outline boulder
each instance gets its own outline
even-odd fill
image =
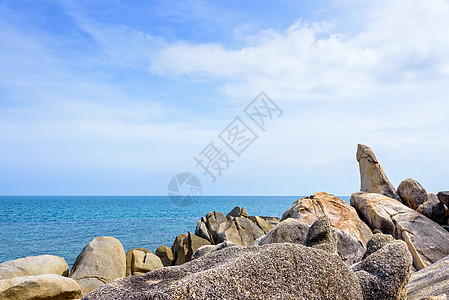
[[[160,258],[163,265],[166,266],[170,266],[173,264],[174,258],[172,250],[164,245],[160,245],[156,250],[155,254]]]
[[[347,232],[347,233],[355,238],[365,246],[367,242],[371,237],[372,233],[370,229],[359,217],[353,207],[349,206],[346,202],[339,198],[327,193],[316,193],[308,197],[297,200],[282,216],[281,221],[291,218],[297,219],[310,225],[319,217],[323,215],[327,215],[332,226]]]
[[[360,261],[362,259],[366,249],[359,241],[345,231],[341,230],[337,228],[333,228],[337,235],[337,249],[338,253],[344,262],[350,265]]]
[[[307,246],[316,248],[327,252],[331,254],[337,254],[337,237],[336,233],[330,224],[329,220],[327,216],[323,215],[318,218],[311,226],[305,240],[304,245]]]
[[[407,293],[410,300],[418,299],[422,299],[424,297],[437,296],[443,294],[449,295],[449,256],[447,256],[429,266],[419,271],[412,274],[409,282],[407,288]]]
[[[32,256],[4,262],[0,264],[0,280],[26,276],[34,276],[44,274],[55,274],[64,276],[68,276],[69,271],[69,267],[64,258],[52,255],[41,255],[39,256]]]
[[[228,247],[236,246],[235,244],[229,241],[226,241],[217,245],[207,245],[203,246],[196,250],[192,256],[192,260],[206,255],[208,254],[222,249]]]
[[[199,221],[198,221],[195,232],[196,235],[203,238],[207,240],[211,243],[214,243],[214,240],[212,235],[208,230],[205,221],[202,220],[206,218],[203,218]]]
[[[355,264],[352,268],[355,272],[358,278],[363,294],[363,299],[374,299],[378,300],[399,299],[406,299],[406,288],[410,277],[411,271],[412,258],[407,248],[407,245],[402,241],[396,241],[388,243],[359,263]]]
[[[363,299],[361,290],[356,276],[350,269],[338,256],[329,254],[324,251],[295,244],[286,243],[252,247],[228,247],[180,266],[160,269],[142,276],[127,278],[115,281],[94,291],[86,297],[86,300],[101,299],[174,299],[178,298],[187,299]]]
[[[176,237],[171,249],[173,253],[174,259],[174,265],[180,265],[190,260],[189,254],[188,235],[186,234],[181,234]]]
[[[374,153],[368,146],[359,143],[356,157],[359,164],[361,180],[361,191],[369,193],[377,193],[382,194],[386,196],[400,200],[400,199],[393,186],[387,177],[383,169],[379,163]]]
[[[202,217],[200,221],[197,224],[195,234],[200,237],[204,238],[213,244],[218,244],[217,236],[217,232],[221,223],[225,222],[227,220],[224,214],[218,211],[206,213],[206,217]]]
[[[275,226],[264,219],[258,216],[255,216],[249,219],[254,222],[259,228],[263,230],[265,234],[266,234]]]
[[[441,225],[445,224],[446,214],[447,207],[441,202],[439,200],[435,194],[429,192],[428,196],[428,200],[423,203],[415,210],[437,223]]]
[[[240,208],[239,206],[235,206],[226,216],[226,218],[229,220],[234,217],[248,217],[248,216],[247,212],[246,207]]]
[[[144,252],[144,254],[149,253],[151,253],[151,251],[145,248],[133,248],[135,249],[130,249],[126,254],[126,271],[125,276],[131,276],[132,274],[132,266],[133,252],[134,250],[138,250]]]
[[[402,201],[402,203],[411,208],[415,210],[423,203],[427,201],[428,199],[427,193],[425,189],[415,179],[409,178],[410,179],[403,180],[398,187],[397,192]]]
[[[138,250],[133,250],[132,254],[131,271],[133,276],[141,275],[154,270],[164,267],[159,257],[150,252],[145,252]]]
[[[368,256],[377,251],[387,244],[395,241],[395,240],[392,235],[379,233],[377,233],[368,241],[367,245],[366,252],[364,255],[364,259]]]
[[[78,256],[73,266],[69,277],[76,280],[81,287],[83,295],[85,295],[91,291],[104,284],[115,279],[125,277],[126,273],[126,255],[123,247],[119,240],[112,237],[96,237],[86,246]]]
[[[394,199],[379,194],[358,192],[351,195],[351,205],[354,206],[361,217],[373,230],[377,229],[386,234],[390,234],[397,239],[401,239],[406,242],[413,257],[413,265],[418,270],[427,266],[448,255],[449,255],[449,233],[436,223],[404,205]]]
[[[53,300],[76,299],[81,299],[82,297],[81,288],[75,280],[55,274],[41,274],[43,275],[18,277],[8,279],[0,280],[0,299],[5,300],[28,300],[49,299]]]
[[[441,202],[447,206],[448,208],[449,206],[449,191],[442,191],[438,193],[437,196],[440,201]]]
[[[190,261],[192,255],[201,247],[207,245],[211,245],[211,243],[207,240],[200,237],[194,234],[192,234],[189,230],[188,234],[189,258]]]
[[[241,217],[233,217],[232,219],[225,222],[221,223],[216,233],[217,241],[220,243],[226,241],[230,241],[237,245],[251,246],[256,239],[265,233],[253,222],[247,218]]]

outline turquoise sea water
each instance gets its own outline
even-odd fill
[[[176,236],[181,233],[194,232],[197,221],[209,211],[217,210],[226,214],[235,206],[246,206],[249,215],[271,216],[280,217],[300,196],[202,196],[196,204],[188,207],[178,207],[173,205],[167,197],[161,196],[49,196],[0,196],[0,263],[5,261],[27,256],[50,254],[64,257],[71,267],[77,256],[86,245],[96,236],[113,236],[121,241],[126,251],[133,248],[144,247],[154,252],[157,247],[161,245],[171,246]],[[350,197],[340,197],[347,202]]]

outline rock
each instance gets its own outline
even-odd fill
[[[356,239],[345,231],[341,230],[337,228],[333,228],[337,235],[337,247],[338,253],[344,262],[350,265],[360,261],[365,253],[365,247]]]
[[[395,240],[392,235],[379,233],[377,233],[368,241],[367,245],[366,252],[363,259],[364,259],[373,253],[379,250],[384,246],[389,243],[394,242]]]
[[[69,271],[69,267],[64,258],[52,255],[42,255],[40,256],[32,256],[4,262],[0,264],[0,280],[26,276],[34,276],[44,274],[55,274],[64,276],[68,276]]]
[[[410,276],[411,270],[412,258],[407,248],[407,245],[402,241],[396,241],[388,243],[359,263],[354,265],[352,268],[355,272],[358,278],[363,294],[363,299],[377,299],[381,300],[392,299],[406,299],[406,289]]]
[[[312,247],[323,250],[331,254],[337,254],[337,237],[336,233],[331,226],[329,220],[327,216],[323,215],[318,218],[311,226],[305,240],[304,245],[307,246]]]
[[[449,256],[447,256],[429,266],[419,271],[412,274],[409,283],[407,287],[407,292],[410,300],[417,299],[422,299],[423,297],[436,296],[443,294],[449,295]]]
[[[126,271],[125,276],[131,276],[132,274],[132,266],[133,252],[134,250],[138,250],[144,252],[144,254],[149,253],[151,253],[151,251],[145,248],[133,248],[135,249],[130,249],[126,254]]]
[[[254,219],[249,219],[251,220],[260,228],[264,231],[265,234],[267,234],[274,226],[268,222],[266,221],[262,218],[258,216],[255,216]]]
[[[214,242],[213,236],[209,232],[207,228],[206,224],[204,221],[200,220],[199,222],[198,220],[197,226],[195,232],[196,235],[205,239],[212,243]]]
[[[360,219],[354,208],[350,206],[343,200],[330,194],[324,193],[315,193],[309,197],[303,198],[296,201],[289,210],[286,211],[282,216],[281,221],[291,218],[297,219],[310,225],[319,217],[323,215],[327,215],[332,226],[345,231],[359,241],[364,247],[372,235],[370,228]]]
[[[275,243],[288,243],[303,244],[306,238],[309,231],[310,226],[303,222],[292,218],[288,218],[280,223],[265,235],[265,237],[260,240],[259,245],[263,245]]]
[[[445,223],[446,216],[445,216],[447,208],[444,204],[440,202],[435,194],[429,193],[428,196],[428,200],[423,203],[415,210],[437,223],[441,225]]]
[[[204,238],[213,244],[218,244],[217,236],[217,232],[221,223],[225,222],[227,220],[223,213],[216,211],[207,213],[205,218],[203,217],[197,224],[195,234],[200,237]]]
[[[73,266],[69,277],[76,280],[81,287],[83,295],[85,295],[91,291],[104,284],[115,279],[125,277],[126,273],[126,254],[120,241],[112,237],[96,237],[86,246],[78,256]]]
[[[248,217],[248,213],[247,212],[246,207],[244,207],[241,209],[240,216],[241,217]]]
[[[160,245],[156,250],[155,254],[160,258],[163,265],[166,266],[170,266],[173,264],[174,258],[173,253],[171,249],[163,245]]]
[[[75,280],[55,274],[41,274],[43,275],[18,277],[8,279],[0,280],[0,299],[5,300],[26,300],[49,299],[53,300],[76,299],[81,299],[82,297],[81,288]]]
[[[438,193],[437,196],[440,201],[441,202],[447,206],[448,208],[449,206],[449,191],[442,191]]]
[[[421,300],[447,300],[447,295],[445,294],[440,294],[442,295],[434,296],[429,296],[422,298],[419,299]]]
[[[420,205],[428,200],[427,191],[415,180],[411,178],[402,181],[398,187],[397,192],[402,201],[402,203],[411,208],[415,210],[417,209],[419,205]]]
[[[142,276],[125,278],[111,283],[98,289],[87,296],[85,300],[104,299],[233,299],[362,299],[362,293],[356,276],[338,256],[329,254],[323,251],[301,245],[287,243],[281,244],[277,243],[258,247],[228,247],[180,266],[160,269]]]
[[[359,163],[361,182],[361,191],[369,193],[377,193],[382,194],[386,196],[400,200],[399,196],[396,192],[394,187],[388,179],[383,169],[379,163],[374,153],[368,146],[359,143],[356,156]]]
[[[193,253],[197,251],[200,247],[207,245],[211,245],[211,243],[207,240],[197,236],[193,234],[189,231],[188,233],[189,251],[189,260],[190,260]]]
[[[449,226],[448,225],[444,225],[442,226],[443,228],[444,229],[449,232]]]
[[[235,206],[226,216],[226,218],[229,220],[234,217],[248,217],[248,215],[245,207],[241,208],[239,206]]]
[[[361,217],[373,230],[377,229],[386,234],[390,234],[397,239],[401,239],[406,242],[413,257],[413,264],[416,269],[419,270],[448,255],[449,255],[449,233],[436,223],[404,205],[394,199],[379,194],[358,192],[351,195],[351,205],[354,206]]]
[[[226,241],[217,245],[205,245],[196,250],[192,256],[192,260],[206,255],[208,254],[222,249],[228,247],[236,246],[235,244],[229,241]]]
[[[218,242],[230,241],[237,245],[250,246],[256,239],[265,233],[253,222],[247,218],[239,217],[233,217],[232,219],[225,222],[221,223],[219,228],[216,233],[217,238]]]
[[[180,265],[190,260],[189,254],[188,235],[186,234],[181,234],[176,237],[171,249],[173,253],[174,259],[174,265]]]
[[[138,250],[133,250],[132,254],[131,271],[133,276],[145,274],[146,273],[164,267],[159,257],[150,252],[145,252]]]

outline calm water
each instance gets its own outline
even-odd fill
[[[189,207],[176,207],[164,196],[121,197],[98,196],[94,197],[90,196],[69,197],[65,196],[0,196],[0,262],[27,256],[50,254],[64,257],[71,267],[84,246],[97,236],[113,236],[121,241],[126,251],[132,248],[144,247],[154,252],[157,247],[161,245],[171,246],[176,236],[181,233],[194,232],[197,221],[209,211],[217,210],[226,214],[235,206],[246,206],[249,215],[273,216],[280,217],[284,211],[288,209],[299,196],[282,196],[278,197],[268,196],[216,196],[212,197],[204,196],[194,205]],[[350,197],[342,197],[346,202]]]

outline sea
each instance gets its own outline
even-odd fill
[[[82,250],[93,238],[101,236],[111,236],[120,240],[126,251],[133,248],[146,248],[154,252],[158,246],[163,245],[171,247],[176,236],[182,233],[195,232],[197,222],[210,211],[218,210],[226,214],[236,206],[245,207],[249,215],[281,217],[283,213],[298,199],[303,196],[201,196],[195,204],[185,207],[175,206],[168,196],[0,196],[0,263],[6,261],[28,256],[48,254],[64,257],[71,268],[77,256]],[[350,197],[345,196],[339,197],[348,202]]]

